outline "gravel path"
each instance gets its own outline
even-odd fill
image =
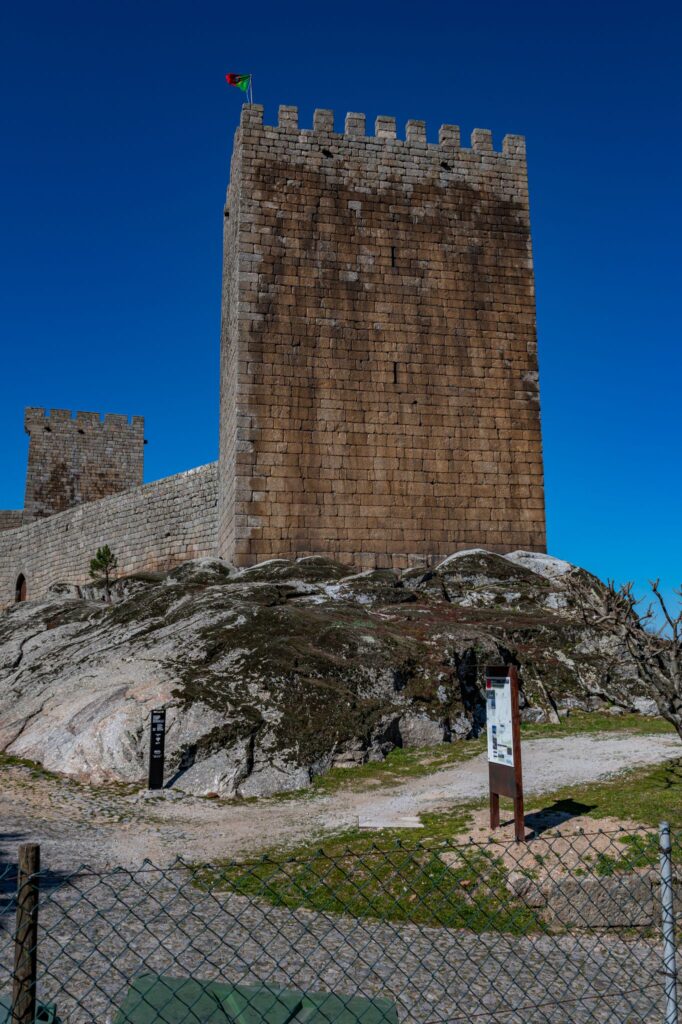
[[[54,870],[71,870],[85,862],[95,866],[138,865],[147,857],[157,864],[169,864],[178,854],[193,861],[207,861],[257,851],[279,843],[292,843],[327,831],[351,827],[415,826],[419,813],[451,807],[484,796],[487,790],[487,763],[484,754],[469,761],[388,788],[370,784],[361,790],[345,788],[332,795],[241,803],[215,802],[193,797],[150,800],[116,794],[110,790],[96,790],[64,780],[33,778],[26,768],[5,769],[0,790],[0,855],[13,856],[19,841],[41,841],[44,863]],[[673,735],[604,734],[528,740],[523,745],[524,779],[527,797],[538,796],[563,786],[595,780],[640,765],[657,764],[682,755],[680,740]]]
[[[638,765],[649,765],[682,755],[682,746],[678,737],[664,735],[600,734],[526,741],[523,745],[523,763],[524,789],[527,796],[537,795],[569,785],[593,781]],[[457,765],[413,781],[393,792],[382,794],[360,794],[353,808],[361,827],[395,827],[415,815],[485,796],[488,791],[488,769],[487,756],[483,754],[464,765]],[[346,815],[341,822],[349,821]]]
[[[140,865],[145,855],[167,865],[176,853],[201,861],[311,835],[313,831],[361,823],[371,826],[409,823],[416,814],[482,796],[486,788],[486,760],[478,758],[393,787],[343,791],[331,796],[234,805],[194,799],[144,800],[32,775],[25,767],[5,770],[0,795],[0,868],[23,838],[41,839],[46,873],[41,896],[40,996],[56,1000],[63,1024],[112,1024],[133,977],[146,971],[252,984],[260,982],[347,995],[384,996],[395,1004],[400,1024],[455,1024],[460,1021],[502,1024],[520,1019],[535,1024],[630,1024],[662,1020],[662,955],[655,935],[635,928],[627,935],[581,932],[520,935],[391,923],[278,907],[248,897],[198,891],[182,869],[105,870],[105,865]],[[596,779],[633,766],[657,763],[680,756],[677,737],[604,734],[528,741],[523,745],[526,789],[537,796],[563,785]],[[8,875],[0,886],[0,996],[7,993],[12,954],[13,878]],[[97,865],[97,873],[62,874],[85,860]]]

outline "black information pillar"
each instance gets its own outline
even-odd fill
[[[164,771],[164,751],[165,745],[166,711],[163,709],[151,711],[151,730],[150,741],[148,786],[150,790],[163,789]]]

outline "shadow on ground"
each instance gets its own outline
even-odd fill
[[[537,836],[552,828],[557,827],[574,818],[583,816],[596,809],[597,805],[584,803],[570,799],[557,800],[551,805],[537,812],[527,814],[524,819],[526,827]]]
[[[24,842],[29,841],[30,836],[17,832],[0,833],[0,932],[14,930],[14,916],[16,909],[16,898],[18,875],[18,856],[19,846]],[[51,871],[43,869],[39,874],[39,883],[42,892],[59,888],[73,873]],[[13,847],[13,854],[7,851]]]

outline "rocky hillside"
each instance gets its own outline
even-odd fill
[[[424,745],[463,740],[479,733],[486,717],[480,678],[484,665],[512,660],[521,668],[524,718],[550,721],[573,707],[591,709],[608,704],[647,711],[653,707],[618,644],[586,630],[576,604],[576,592],[588,595],[603,584],[585,572],[548,556],[518,552],[505,557],[478,550],[454,554],[433,570],[357,572],[327,559],[275,560],[238,572],[217,560],[189,562],[166,575],[134,577],[118,582],[112,605],[105,605],[97,591],[57,585],[46,600],[16,605],[0,617],[0,750],[44,763],[47,768],[92,781],[145,779],[149,710],[163,706],[168,709],[167,772],[183,790],[249,797],[306,787],[315,773],[382,757],[396,745]]]

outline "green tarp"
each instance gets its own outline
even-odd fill
[[[395,1006],[390,1000],[380,998],[349,997],[335,994],[313,993],[267,985],[247,986],[146,974],[134,979],[113,1024],[262,1024],[399,1024]]]
[[[57,1016],[54,1004],[43,1004],[39,1003],[37,1007],[35,1020],[36,1024],[61,1024],[60,1020]],[[11,996],[0,996],[0,1024],[11,1024],[12,1015],[11,1010]]]

